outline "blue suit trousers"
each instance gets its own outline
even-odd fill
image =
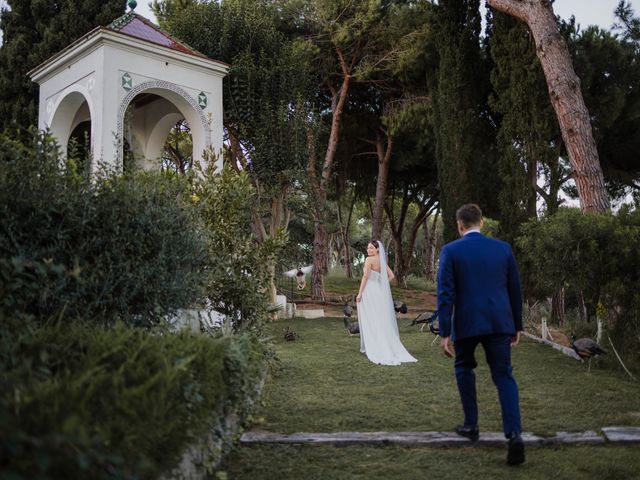
[[[503,429],[505,436],[512,432],[521,433],[521,423],[519,402],[518,387],[512,373],[511,358],[511,335],[485,335],[465,338],[455,341],[455,373],[464,413],[464,424],[468,426],[478,426],[478,412],[476,392],[476,383],[474,370],[477,365],[475,358],[475,350],[478,344],[482,344],[491,373],[492,379],[498,391],[502,414]]]

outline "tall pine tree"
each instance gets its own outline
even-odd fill
[[[7,129],[25,128],[37,123],[38,86],[26,76],[29,71],[98,25],[106,25],[125,12],[125,0],[63,0],[54,2],[47,0],[7,0],[8,8],[0,11],[0,28],[3,33],[3,43],[0,49],[0,130]]]

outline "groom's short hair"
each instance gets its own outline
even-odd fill
[[[471,226],[476,226],[480,224],[482,219],[482,212],[480,208],[477,204],[465,204],[459,208],[456,212],[456,219],[462,223],[466,229]]]

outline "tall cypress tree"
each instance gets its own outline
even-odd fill
[[[3,33],[3,43],[0,49],[0,130],[7,129],[24,128],[37,123],[38,86],[26,76],[29,71],[98,25],[106,25],[125,12],[125,0],[65,0],[54,2],[47,0],[7,0],[9,7],[0,11],[0,28]]]
[[[451,241],[457,237],[455,210],[464,203],[479,203],[487,215],[495,211],[495,203],[491,199],[491,192],[495,190],[495,134],[488,123],[486,104],[488,89],[488,74],[480,42],[481,20],[479,9],[479,0],[441,0],[436,9],[434,29],[439,56],[434,112],[436,139],[437,147],[436,151],[445,241]]]
[[[502,184],[498,195],[500,206],[500,233],[502,238],[513,241],[521,224],[536,215],[536,199],[538,174],[544,166],[551,177],[557,176],[557,158],[561,152],[560,132],[547,91],[544,75],[536,55],[534,42],[526,25],[510,16],[497,12],[489,22],[489,50],[493,65],[491,80],[493,88],[490,105],[499,118],[498,141],[498,170]],[[548,195],[547,209],[553,211],[557,206],[557,190]]]

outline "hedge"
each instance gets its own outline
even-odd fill
[[[157,323],[163,316],[176,309],[189,307],[202,296],[206,276],[207,246],[190,197],[191,187],[187,179],[176,175],[160,173],[143,173],[121,176],[104,173],[90,181],[75,174],[72,161],[63,162],[52,140],[45,135],[35,135],[30,145],[23,145],[0,134],[0,219],[0,293],[7,308],[37,317],[48,318],[62,313],[71,318],[120,318],[134,325],[143,319],[148,324]]]
[[[212,469],[231,442],[228,429],[230,417],[242,425],[249,420],[265,372],[264,351],[259,341],[245,336],[216,338],[184,334],[158,335],[119,324],[111,329],[77,323],[58,323],[30,330],[12,320],[2,319],[0,332],[0,470],[7,479],[155,479],[175,468],[188,447],[206,443],[206,462],[199,469]]]

